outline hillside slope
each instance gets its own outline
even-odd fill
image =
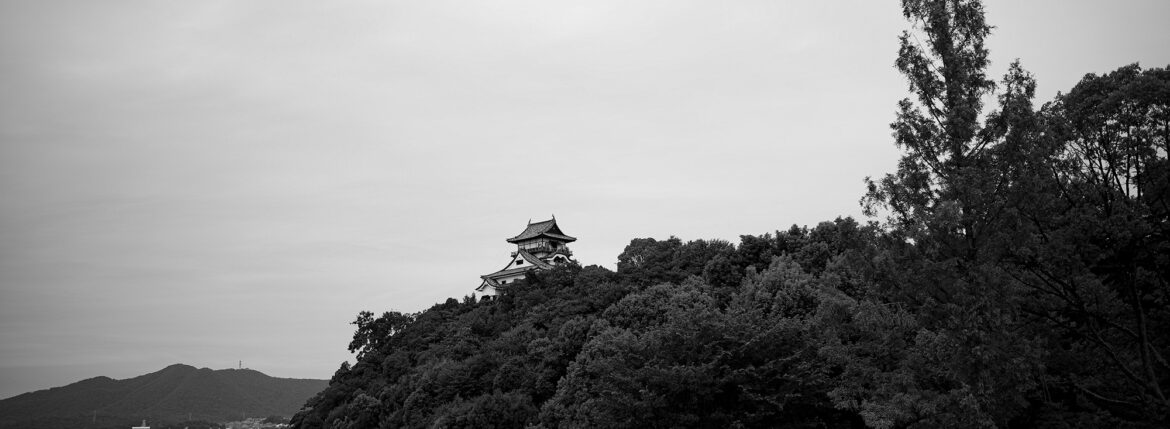
[[[148,420],[156,422],[211,421],[229,421],[246,416],[291,415],[299,409],[305,400],[326,387],[327,380],[274,378],[257,371],[246,369],[213,370],[206,368],[198,369],[189,365],[175,364],[156,372],[124,380],[96,377],[68,385],[24,394],[0,401],[0,428],[35,427],[101,427],[120,426],[122,422]]]

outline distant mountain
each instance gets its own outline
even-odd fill
[[[106,377],[96,377],[68,385],[24,394],[0,401],[0,428],[91,428],[124,427],[127,422],[140,423],[144,418],[157,427],[166,422],[204,421],[215,422],[238,420],[245,416],[258,417],[274,415],[291,416],[304,405],[307,400],[327,386],[328,380],[275,378],[250,369],[213,370],[206,368],[198,369],[189,365],[175,364],[156,372],[129,379],[117,380]]]

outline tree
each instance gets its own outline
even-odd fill
[[[867,179],[869,191],[865,200],[869,215],[882,206],[892,210],[892,220],[908,232],[917,233],[930,232],[944,234],[959,240],[940,240],[949,253],[969,253],[976,247],[982,231],[983,199],[979,192],[972,192],[972,188],[986,184],[980,173],[987,166],[989,140],[979,138],[979,118],[982,108],[982,97],[994,89],[994,83],[986,77],[984,70],[989,62],[983,40],[992,30],[985,22],[981,2],[969,0],[903,0],[903,15],[914,24],[915,32],[906,31],[902,34],[896,68],[907,77],[910,90],[917,95],[917,104],[907,98],[900,101],[897,119],[892,125],[896,145],[906,151],[899,163],[898,170],[877,182]]]
[[[956,386],[984,389],[974,397],[994,422],[1005,421],[1025,405],[1038,412],[1107,413],[1124,420],[1165,421],[1170,405],[1167,394],[1170,366],[1166,364],[1167,341],[1152,333],[1168,330],[1168,202],[1167,144],[1170,91],[1165,70],[1128,66],[1103,76],[1092,75],[1037,113],[1032,106],[1035,81],[1018,63],[1011,64],[1001,86],[997,109],[980,122],[981,98],[995,88],[983,73],[988,58],[981,39],[990,33],[978,1],[946,0],[905,0],[902,9],[916,31],[903,33],[897,68],[906,76],[918,100],[902,100],[893,128],[896,144],[905,151],[896,172],[870,184],[864,203],[869,214],[888,209],[890,234],[884,250],[900,269],[879,282],[881,300],[906,307],[923,329],[954,345],[947,373]],[[1025,355],[1029,365],[1001,365]],[[1047,388],[1043,394],[1027,391],[1041,383]],[[1000,376],[985,376],[994,367]]]
[[[680,282],[686,275],[675,271],[674,261],[679,248],[683,245],[681,240],[673,236],[666,240],[661,241],[651,238],[645,238],[633,239],[618,257],[617,269],[618,273],[632,279],[639,284],[648,285],[660,282]]]
[[[1014,240],[1013,218],[1009,198],[1015,184],[1007,173],[1019,167],[1016,145],[1027,143],[1036,130],[1030,105],[1034,82],[1018,64],[1011,65],[997,109],[983,121],[983,98],[997,87],[987,76],[988,54],[983,39],[991,33],[978,0],[903,0],[903,13],[913,27],[902,34],[896,68],[905,76],[916,99],[899,101],[897,118],[891,126],[896,145],[904,151],[896,171],[877,181],[867,179],[869,191],[862,202],[870,216],[887,209],[889,224],[881,258],[889,262],[876,268],[878,292],[868,295],[874,302],[856,304],[847,328],[838,329],[841,346],[825,349],[857,358],[856,362],[873,362],[869,369],[846,371],[863,379],[841,380],[841,384],[862,383],[852,397],[864,398],[874,409],[862,412],[868,424],[881,426],[909,424],[975,426],[1006,423],[1028,404],[1026,399],[1035,385],[1039,345],[1020,330],[1018,285],[1000,268],[1003,243]],[[893,347],[898,340],[904,342],[905,352],[886,363],[866,357],[865,351]],[[901,332],[903,325],[865,321],[902,314],[914,322],[910,331]],[[892,376],[902,381],[894,384],[883,378]]]
[[[357,326],[352,340],[347,349],[352,353],[357,352],[359,360],[367,353],[378,350],[382,347],[384,342],[389,340],[391,336],[408,326],[414,321],[415,315],[396,312],[386,312],[380,317],[374,320],[372,312],[362,310],[352,324]]]
[[[1074,398],[1125,419],[1164,421],[1170,417],[1170,363],[1170,340],[1158,333],[1170,330],[1170,238],[1170,168],[1166,156],[1170,133],[1170,74],[1166,69],[1141,70],[1135,63],[1102,76],[1087,75],[1076,87],[1045,106],[1042,113],[1052,139],[1050,163],[1040,176],[1043,181],[1020,211],[1032,225],[1032,238],[1013,249],[1011,272],[1031,293],[1025,310],[1052,333],[1055,347],[1047,382]],[[1072,408],[1084,408],[1068,399]]]

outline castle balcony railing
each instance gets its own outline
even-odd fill
[[[540,253],[544,253],[553,254],[555,253],[564,255],[572,258],[573,254],[567,247],[562,247],[554,248],[550,246],[539,246],[535,247],[524,248],[523,250],[533,254]],[[515,257],[518,253],[518,251],[511,252],[511,257]]]

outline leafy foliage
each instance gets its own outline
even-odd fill
[[[839,219],[816,227],[742,238],[747,245],[733,246],[721,241],[634,240],[624,255],[640,254],[659,263],[619,269],[616,273],[597,266],[572,266],[536,273],[493,300],[453,299],[414,316],[388,313],[377,319],[365,311],[358,318],[354,344],[363,344],[357,363],[340,368],[327,388],[292,420],[301,427],[366,427],[551,426],[755,426],[776,424],[854,426],[861,424],[856,415],[834,409],[827,395],[825,368],[814,364],[817,350],[808,340],[809,319],[819,307],[820,281],[797,261],[806,261],[819,272],[830,263],[819,249],[861,250],[873,244],[878,229],[858,226],[852,219]],[[718,257],[745,279],[740,284],[717,286],[701,277]],[[374,339],[375,326],[401,326]],[[759,252],[759,248],[784,249],[782,258]],[[686,273],[679,284],[660,281],[660,277],[677,278]]]

